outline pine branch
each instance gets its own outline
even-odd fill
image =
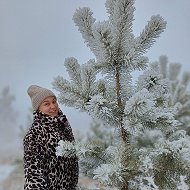
[[[112,46],[112,42],[113,40],[111,34],[111,30],[108,21],[104,21],[102,22],[98,22],[94,24],[92,29],[94,38],[94,43],[93,52],[95,55],[98,62],[101,63],[107,62],[108,64],[111,60]]]
[[[162,32],[163,32],[166,27],[166,23],[160,15],[155,15],[157,16],[152,16],[150,20],[143,31],[140,35],[136,40],[135,51],[136,49],[137,54],[141,54],[146,53],[149,48],[154,44],[156,38],[158,38]]]
[[[181,69],[181,65],[178,63],[171,63],[169,66],[169,77],[168,75],[169,80],[174,81],[176,80],[179,75]]]
[[[66,104],[68,106],[79,108],[83,108],[85,102],[90,98],[81,93],[80,89],[76,88],[67,80],[60,76],[59,76],[55,78],[53,83],[52,84],[54,88],[55,89],[61,93],[58,96],[59,99],[61,103]]]
[[[126,0],[122,1],[113,1],[113,3],[109,1],[107,3],[108,10],[110,14],[109,18],[111,26],[112,35],[113,53],[112,52],[113,58],[116,62],[118,64],[122,63],[121,59],[125,54],[129,52],[131,47],[132,43],[134,43],[134,36],[132,33],[132,23],[134,19],[134,11],[135,9],[133,5],[134,5],[134,1],[132,0]]]
[[[78,29],[82,35],[82,36],[87,44],[87,47],[88,45],[93,53],[94,51],[92,50],[96,47],[94,43],[94,36],[92,31],[92,27],[95,22],[96,19],[92,16],[93,14],[88,7],[83,7],[85,8],[81,8],[77,9],[73,16],[73,19],[76,25],[77,27],[78,25]]]
[[[77,60],[78,59],[76,59],[72,57],[73,58],[66,58],[64,64],[71,80],[74,84],[74,85],[78,86],[79,90],[80,89],[82,88],[81,71],[80,66]]]

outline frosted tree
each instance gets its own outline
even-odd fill
[[[93,177],[93,172],[95,168],[99,166],[101,160],[103,164],[105,161],[105,151],[108,147],[113,145],[114,139],[113,135],[113,131],[108,128],[101,123],[100,121],[94,120],[91,124],[89,129],[89,133],[87,135],[86,139],[82,139],[85,141],[85,144],[92,145],[94,145],[90,147],[95,149],[94,150],[90,152],[93,154],[89,154],[84,157],[80,159],[80,168],[83,174],[84,174],[90,177]]]
[[[9,154],[12,150],[15,150],[12,145],[15,144],[15,133],[19,132],[16,130],[18,129],[16,124],[17,120],[17,116],[18,114],[14,108],[13,104],[15,100],[15,99],[14,95],[12,95],[8,86],[2,89],[0,96],[0,131],[1,129],[0,138],[0,142],[2,146],[1,146],[0,150],[2,157]],[[4,154],[5,153],[7,154]]]
[[[159,61],[158,62],[161,74],[170,81],[171,86],[170,91],[170,104],[171,106],[175,106],[178,110],[177,115],[176,113],[176,118],[181,121],[182,125],[182,128],[186,130],[189,136],[190,134],[190,92],[189,88],[190,82],[190,72],[186,71],[185,70],[182,74],[181,71],[181,67],[183,66],[179,63],[169,63],[167,56],[163,56],[165,55],[159,57]]]
[[[5,121],[15,122],[16,121],[16,117],[17,115],[16,111],[14,110],[12,105],[15,100],[14,94],[13,96],[10,92],[10,91],[9,87],[4,87],[1,93],[0,100],[0,118],[2,122],[2,120]]]
[[[148,190],[159,189],[181,189],[181,184],[190,185],[190,140],[179,119],[175,117],[179,107],[171,101],[170,91],[171,87],[169,80],[164,76],[159,67],[159,63],[149,64],[148,58],[144,55],[164,30],[167,24],[160,15],[152,16],[143,30],[138,37],[135,37],[132,30],[132,25],[134,18],[134,0],[107,0],[105,4],[108,15],[108,21],[96,22],[90,9],[85,7],[77,9],[73,17],[74,21],[82,35],[87,45],[96,57],[83,64],[79,64],[76,58],[71,57],[65,60],[65,66],[70,78],[70,82],[59,75],[53,82],[54,88],[59,91],[59,101],[66,106],[74,107],[80,111],[86,112],[94,118],[98,118],[108,127],[114,129],[114,137],[113,144],[104,149],[96,143],[77,142],[74,144],[67,142],[61,141],[57,148],[57,155],[62,156],[72,156],[73,152],[83,159],[91,157],[88,164],[95,165],[91,168],[93,177],[109,188],[114,188],[125,190],[131,190],[144,189]],[[139,69],[142,72],[134,86],[132,72]]]

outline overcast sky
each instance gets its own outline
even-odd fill
[[[107,20],[107,15],[105,7],[105,0],[0,0],[0,90],[6,86],[10,86],[10,92],[16,96],[15,108],[19,113],[19,121],[24,123],[26,116],[31,105],[30,100],[26,92],[29,85],[35,84],[52,89],[52,84],[53,78],[59,75],[67,77],[63,63],[66,58],[71,56],[77,58],[81,64],[86,62],[94,56],[86,46],[78,29],[75,25],[72,19],[73,13],[77,8],[86,6],[92,10],[93,14],[97,21]],[[147,54],[151,61],[156,61],[160,55],[167,55],[170,62],[180,62],[183,66],[183,70],[190,70],[189,62],[190,46],[190,40],[189,36],[190,30],[190,24],[189,20],[190,16],[190,0],[136,0],[135,5],[136,9],[135,14],[135,20],[133,26],[134,36],[138,36],[152,15],[160,14],[167,22],[167,27]],[[77,111],[61,106],[69,119],[74,129],[81,129],[87,127],[90,121],[86,114],[82,114]]]

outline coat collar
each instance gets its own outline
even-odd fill
[[[66,116],[63,114],[61,110],[59,110],[58,116],[48,116],[48,115],[43,113],[39,111],[35,111],[33,112],[34,122],[43,122],[48,124],[49,122],[49,124],[58,123],[65,123],[67,120]]]

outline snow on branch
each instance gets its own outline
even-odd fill
[[[77,89],[67,80],[60,76],[54,78],[54,82],[52,84],[54,89],[55,89],[61,93],[58,96],[58,100],[59,98],[60,103],[65,104],[67,106],[72,106],[76,108],[77,109],[81,109],[82,111],[83,104],[86,99],[86,97],[81,94],[77,86]]]
[[[86,104],[85,108],[89,114],[90,116],[91,114],[92,118],[98,118],[102,120],[106,125],[109,125],[113,126],[118,124],[119,122],[116,111],[114,116],[113,114],[115,106],[116,105],[112,102],[110,102],[102,96],[100,95],[94,95],[91,100]]]
[[[69,81],[60,76],[59,76],[55,78],[53,84],[52,82],[54,89],[55,89],[61,93],[58,96],[60,102],[68,106],[74,107],[83,111],[86,109],[85,106],[91,100],[93,96],[98,94],[99,93],[104,91],[104,82],[96,79],[96,74],[97,76],[98,71],[95,67],[95,60],[93,59],[89,60],[87,63],[80,65],[79,66],[78,61],[74,58],[67,58],[65,61],[65,66],[69,75],[71,81]]]
[[[112,42],[113,40],[111,34],[111,30],[109,26],[109,22],[108,21],[104,21],[102,22],[98,22],[93,25],[93,29],[94,43],[94,47],[91,47],[92,50],[96,56],[96,57],[100,63],[108,62],[111,61],[110,59],[112,48]]]
[[[79,30],[83,35],[84,39],[89,40],[91,36],[93,39],[92,30],[92,26],[96,19],[92,16],[93,14],[88,7],[83,7],[85,8],[81,8],[77,9],[73,16],[73,19],[75,23],[79,28]]]
[[[77,60],[78,59],[72,58],[66,58],[64,64],[69,75],[69,76],[73,83],[81,89],[82,88],[81,83],[82,85],[81,76],[81,71],[80,66]]]
[[[106,5],[107,11],[110,15],[109,16],[110,23],[112,24],[112,31],[113,37],[114,37],[120,36],[121,32],[123,34],[127,34],[131,32],[132,32],[132,23],[134,19],[134,9],[135,11],[134,4],[134,0],[128,0],[120,1],[116,0],[118,1],[107,1],[105,5]]]
[[[158,38],[162,32],[163,32],[166,27],[166,21],[159,15],[155,15],[157,16],[152,16],[150,20],[141,34],[140,35],[136,40],[137,44],[136,42],[135,48],[136,50],[139,54],[146,53],[149,48],[154,44],[156,38]]]
[[[135,9],[133,5],[134,5],[134,0],[126,0],[122,1],[116,1],[110,2],[112,1],[107,1],[107,7],[111,7],[113,8],[108,8],[110,14],[109,18],[111,31],[112,36],[113,52],[114,57],[117,57],[117,59],[121,58],[125,53],[129,52],[134,42],[134,36],[132,33],[132,25],[134,18],[134,11]]]
[[[142,90],[138,92],[126,102],[125,109],[125,113],[127,116],[134,117],[140,117],[146,114],[153,109],[151,108],[155,106],[155,103],[153,97],[150,92],[146,89],[142,89]]]

